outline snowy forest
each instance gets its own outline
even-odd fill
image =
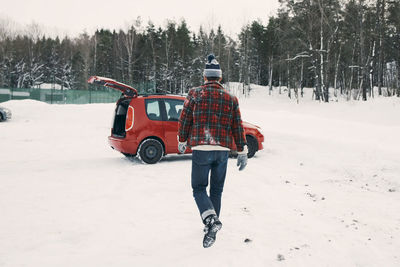
[[[105,76],[128,84],[149,83],[160,93],[183,93],[202,82],[202,73],[206,55],[212,51],[218,58],[223,72],[223,82],[243,82],[243,90],[247,90],[249,84],[268,85],[269,90],[278,90],[292,98],[302,96],[304,87],[314,88],[313,99],[328,102],[332,96],[343,95],[349,99],[367,100],[375,94],[400,97],[400,0],[280,0],[280,8],[275,16],[270,17],[266,25],[259,21],[253,21],[243,26],[238,36],[227,36],[221,26],[208,30],[201,27],[195,31],[184,21],[168,21],[163,27],[157,27],[151,22],[145,22],[139,18],[127,28],[119,30],[99,29],[93,34],[83,33],[76,37],[49,37],[35,24],[25,26],[24,30],[15,30],[8,19],[0,17],[0,88],[32,88],[44,83],[60,84],[64,89],[88,89],[87,78],[91,75]]]

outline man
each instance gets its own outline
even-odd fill
[[[217,231],[221,230],[222,224],[219,219],[221,204],[221,198],[226,174],[229,151],[233,149],[234,141],[238,152],[237,165],[242,171],[247,164],[247,146],[239,108],[238,99],[227,92],[220,83],[222,79],[222,73],[219,64],[212,53],[208,58],[203,74],[205,84],[199,87],[190,90],[184,104],[179,120],[179,128],[178,135],[179,143],[178,148],[181,153],[185,152],[187,144],[193,150],[192,157],[192,169],[191,180],[194,198],[205,226],[205,235],[203,241],[203,247],[210,247],[215,241]],[[211,172],[209,197],[206,191],[208,184],[210,171]]]

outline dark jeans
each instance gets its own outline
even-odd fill
[[[219,216],[221,207],[221,197],[224,185],[226,174],[229,151],[203,151],[193,150],[192,157],[192,174],[191,179],[193,194],[201,216],[203,220],[209,215],[215,214]],[[208,185],[210,171],[211,171],[210,182],[210,196],[207,195],[206,189]]]

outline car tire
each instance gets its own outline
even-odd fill
[[[154,139],[150,138],[152,139],[147,139],[141,143],[139,150],[139,155],[141,160],[146,163],[149,164],[154,164],[158,162],[162,157],[164,152],[163,150],[163,146],[158,140]]]
[[[258,150],[258,143],[256,138],[252,136],[248,135],[247,134],[246,138],[248,150],[248,158],[252,158]]]
[[[0,114],[0,122],[4,121],[3,120],[3,117],[1,113]]]

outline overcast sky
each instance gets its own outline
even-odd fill
[[[220,23],[225,33],[232,35],[237,34],[243,25],[256,19],[260,19],[263,23],[267,23],[268,17],[274,15],[279,5],[278,0],[216,0],[212,1],[206,0],[189,1],[175,0],[164,1],[160,0],[91,0],[1,0],[0,16],[11,19],[21,25],[25,25],[34,22],[60,34],[76,35],[86,30],[89,34],[98,28],[119,29],[127,26],[139,16],[146,26],[149,19],[158,26],[165,26],[167,19],[171,19],[178,22],[182,19],[186,20],[190,30],[197,32],[200,25],[203,25],[205,29],[216,28]]]

